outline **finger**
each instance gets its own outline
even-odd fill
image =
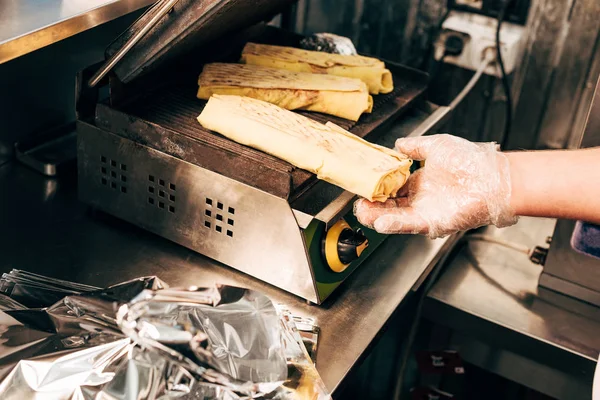
[[[396,212],[392,214],[386,214],[376,219],[373,225],[376,231],[383,234],[429,234],[429,228],[427,222],[411,207],[395,210]]]
[[[407,184],[403,185],[398,191],[397,194],[398,198],[407,198],[409,191],[409,186],[407,181]]]
[[[401,207],[408,205],[408,201],[407,197],[402,199],[389,199],[385,202],[371,202],[365,199],[361,199],[356,201],[354,205],[354,215],[360,218],[370,214],[374,210],[390,209],[394,208]]]
[[[396,195],[399,198],[410,197],[409,194],[411,192],[418,192],[419,187],[421,179],[422,179],[423,169],[418,169],[413,173],[409,176],[406,182],[398,191]]]
[[[396,195],[399,198],[408,197],[411,187],[414,187],[418,185],[418,181],[420,178],[421,173],[422,175],[422,170],[419,169],[410,175],[405,183],[398,191]]]
[[[400,197],[396,198],[391,198],[383,202],[372,202],[368,200],[364,199],[360,199],[355,202],[354,208],[355,212],[360,210],[383,209],[402,207],[408,205],[408,199],[404,197]]]
[[[407,197],[403,196],[398,196],[397,198],[393,199],[395,203],[396,207],[408,207],[409,205],[409,200]]]
[[[396,210],[409,206],[408,198],[397,198],[395,199],[390,199],[385,202],[373,202],[363,199],[357,201],[354,206],[354,213],[360,223],[366,227],[373,228],[373,224],[378,217],[393,212]]]
[[[379,214],[378,214],[377,210],[390,209],[394,207],[395,203],[389,201],[389,200],[383,203],[377,203],[371,202],[365,199],[361,199],[354,203],[354,214],[357,218],[358,222],[367,227],[372,229],[375,220]]]
[[[436,135],[431,136],[421,137],[402,138],[398,139],[395,143],[395,147],[397,151],[406,155],[414,160],[420,161],[426,159],[429,153],[429,151],[434,142],[437,140]]]
[[[356,216],[360,223],[371,228],[375,219],[381,214],[381,210],[388,210],[400,207],[405,207],[409,204],[407,198],[395,198],[393,199],[389,199],[385,202],[371,202],[365,199],[357,200],[354,205],[354,215]]]

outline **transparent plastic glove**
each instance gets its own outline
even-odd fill
[[[499,152],[495,143],[475,143],[450,135],[434,135],[423,137],[398,139],[396,143],[397,150],[416,160],[426,160],[424,167],[416,171],[409,179],[396,198],[383,203],[372,203],[364,199],[358,200],[355,204],[354,211],[360,223],[381,233],[402,233],[425,234],[432,238],[442,237],[453,233],[491,224],[502,227],[516,223],[517,218],[510,204],[511,190],[509,163],[505,155]]]

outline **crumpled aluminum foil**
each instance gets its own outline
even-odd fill
[[[276,307],[279,313],[287,322],[287,323],[293,325],[300,336],[309,357],[316,367],[316,361],[319,333],[320,335],[320,329],[314,318],[297,316],[293,315],[284,304],[275,304]]]
[[[278,311],[266,296],[252,290],[230,287],[172,289],[156,277],[140,278],[104,289],[62,281],[20,271],[14,270],[0,278],[0,399],[59,399],[71,400],[204,399],[330,399],[329,395],[310,358],[289,312]]]
[[[303,49],[337,54],[346,55],[357,55],[356,49],[351,39],[330,33],[315,33],[301,40],[300,45]]]

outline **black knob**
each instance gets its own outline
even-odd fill
[[[364,246],[367,241],[366,237],[360,229],[355,231],[351,229],[344,229],[340,235],[337,246],[339,259],[344,264],[349,264],[359,258]]]
[[[361,230],[353,230],[346,221],[342,219],[332,226],[327,232],[322,244],[322,251],[326,263],[332,271],[339,273],[343,272],[351,263],[359,258],[362,252],[368,245],[368,240]]]

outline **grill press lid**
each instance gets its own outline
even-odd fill
[[[295,0],[160,0],[143,15],[108,47],[106,53],[107,62],[96,75],[97,82],[102,71],[112,70],[122,82],[127,83],[138,77],[195,48],[211,42],[228,33],[235,32],[272,18]],[[89,83],[93,85],[94,77]]]

